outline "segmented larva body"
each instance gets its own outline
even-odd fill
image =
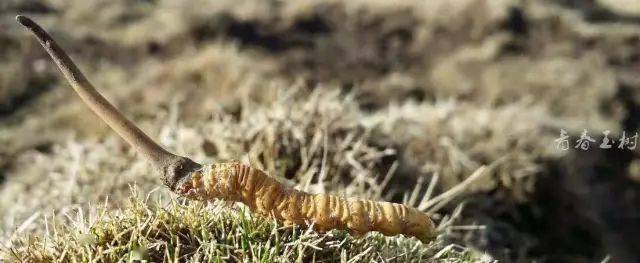
[[[252,212],[264,216],[275,218],[286,225],[304,225],[310,222],[314,222],[315,229],[321,231],[336,229],[348,230],[352,234],[358,236],[370,231],[377,231],[390,236],[401,234],[414,236],[423,241],[428,241],[435,236],[434,225],[428,215],[416,209],[401,204],[346,198],[325,194],[311,194],[286,187],[273,178],[268,176],[264,172],[236,162],[231,162],[208,165],[204,165],[202,169],[194,172],[178,184],[175,191],[180,194],[192,199],[203,200],[221,199],[231,201],[241,202],[248,206]]]

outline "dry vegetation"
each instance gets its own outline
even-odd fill
[[[0,3],[0,237],[4,238],[0,258],[40,260],[62,257],[69,260],[149,258],[155,260],[216,258],[255,261],[337,260],[370,261],[412,261],[547,260],[598,261],[609,255],[620,262],[635,260],[639,242],[640,160],[635,151],[557,151],[554,140],[563,128],[574,138],[587,128],[597,140],[606,129],[616,138],[639,127],[640,14],[618,14],[607,0],[603,5],[578,1],[407,1],[401,5],[382,1],[185,1],[13,0]],[[182,203],[162,188],[153,170],[80,103],[32,37],[14,22],[15,13],[31,14],[62,44],[99,89],[162,145],[202,163],[239,158],[301,189],[415,204],[428,192],[429,181],[438,180],[434,195],[456,186],[483,165],[494,164],[489,175],[478,179],[434,215],[439,223],[456,214],[455,227],[447,227],[437,241],[427,245],[408,238],[387,238],[374,234],[358,240],[338,231],[323,235],[303,229],[288,229],[218,204]]]

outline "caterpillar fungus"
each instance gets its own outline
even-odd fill
[[[377,231],[387,235],[403,234],[416,237],[424,242],[430,240],[436,235],[435,227],[429,216],[417,209],[400,204],[347,198],[324,194],[311,194],[286,187],[260,170],[235,162],[201,165],[188,158],[176,155],[166,150],[152,140],[132,122],[123,115],[98,92],[67,55],[43,28],[27,17],[18,15],[16,20],[31,31],[53,60],[72,87],[84,102],[105,122],[158,170],[164,184],[177,194],[196,200],[206,200],[221,199],[229,201],[241,202],[248,206],[253,213],[277,219],[287,225],[307,225],[310,221],[316,230],[323,231],[334,229],[344,229],[357,236],[370,231]]]

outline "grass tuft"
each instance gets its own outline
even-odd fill
[[[107,211],[102,208],[92,207],[90,212],[80,210],[67,214],[76,221],[69,224],[58,224],[54,221],[47,223],[47,234],[40,236],[24,236],[16,239],[12,247],[3,250],[3,256],[10,261],[35,262],[116,262],[138,260],[146,260],[154,262],[224,262],[228,261],[275,262],[325,262],[330,261],[357,262],[404,261],[408,262],[442,260],[449,262],[473,262],[479,258],[472,251],[444,245],[440,239],[426,244],[415,239],[402,236],[386,237],[378,233],[371,233],[361,238],[354,238],[344,231],[335,231],[320,233],[305,227],[286,227],[266,218],[251,216],[243,206],[232,207],[223,202],[205,203],[174,200],[165,203],[159,198],[153,201],[132,197],[122,209]]]

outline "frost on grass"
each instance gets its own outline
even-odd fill
[[[197,202],[189,203],[150,201],[148,196],[144,199],[132,198],[122,209],[107,211],[100,206],[68,211],[63,223],[55,217],[49,217],[46,234],[39,236],[23,237],[14,241],[16,246],[5,251],[3,256],[10,260],[45,262],[59,260],[68,262],[99,261],[115,262],[145,259],[155,262],[197,262],[208,261],[313,262],[339,261],[346,262],[367,262],[376,261],[409,262],[442,260],[446,262],[475,262],[481,258],[472,251],[457,247],[443,246],[441,240],[425,244],[414,238],[399,237],[385,237],[377,233],[371,233],[363,238],[353,238],[341,230],[320,234],[307,228],[285,227],[269,220],[253,217],[241,207],[232,208],[220,202],[207,205]]]

